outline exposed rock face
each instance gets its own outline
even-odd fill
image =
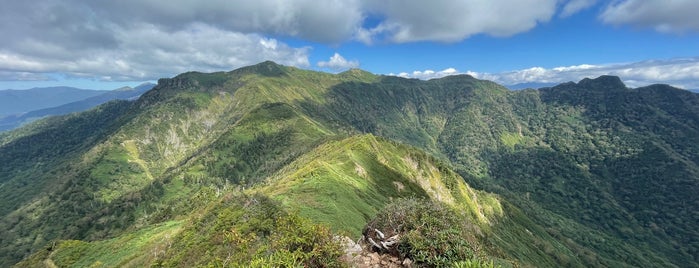
[[[392,268],[409,267],[413,267],[412,260],[406,258],[404,259],[388,252],[398,252],[394,249],[390,250],[390,251],[383,247],[381,243],[385,244],[387,240],[374,241],[377,246],[366,241],[370,240],[365,236],[363,236],[358,243],[353,241],[347,237],[341,237],[339,238],[345,248],[345,261],[350,264],[351,267],[362,268],[370,268],[387,267]],[[393,239],[397,242],[397,238]]]

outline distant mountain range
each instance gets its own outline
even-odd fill
[[[23,90],[16,90],[12,89],[4,90],[0,90],[0,116],[6,115],[23,113],[35,110],[53,107],[103,94],[104,91],[81,89],[70,87],[47,87],[43,88],[35,88]]]
[[[428,267],[699,267],[699,95],[663,84],[629,89],[618,76],[604,76],[532,90],[513,91],[490,81],[459,75],[425,81],[373,74],[356,69],[337,74],[321,73],[266,62],[228,72],[205,73],[189,72],[164,80],[134,101],[111,101],[84,112],[46,118],[0,135],[0,267],[168,267],[371,267],[389,263]],[[376,261],[373,266],[363,263],[367,258]]]
[[[513,90],[532,89],[536,89],[545,87],[549,87],[557,85],[556,83],[547,83],[532,82],[528,83],[520,83],[512,85],[505,86],[509,89]]]
[[[538,89],[548,87],[552,87],[557,85],[557,83],[545,83],[533,82],[529,83],[522,83],[511,85],[504,86],[511,90],[535,89]],[[699,89],[687,89],[688,91],[696,93],[699,93]]]
[[[9,103],[13,100],[14,107],[7,108],[6,111],[16,111],[30,109],[26,107],[40,107],[52,104],[59,104],[55,106],[6,115],[0,117],[0,131],[11,130],[21,125],[43,117],[55,115],[61,115],[76,112],[84,111],[109,101],[119,99],[123,100],[136,98],[152,88],[155,85],[151,83],[145,83],[134,88],[128,87],[121,88],[109,91],[87,90],[64,87],[38,88],[27,90],[10,90],[0,91],[0,102],[5,102]],[[64,103],[69,100],[75,100],[70,102]]]

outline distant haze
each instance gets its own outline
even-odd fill
[[[71,102],[77,101],[105,93],[105,91],[90,90],[67,87],[50,87],[48,88],[36,88],[25,90],[0,90],[0,116],[4,115],[28,112],[34,110],[52,107]]]
[[[91,91],[90,93],[96,92],[100,94],[83,99],[47,108],[36,109],[29,111],[0,116],[0,131],[4,131],[13,129],[25,124],[47,116],[63,115],[71,113],[84,111],[109,101],[114,100],[130,100],[135,99],[155,86],[155,84],[149,83],[145,83],[134,88],[128,87],[124,87],[109,91]],[[49,89],[46,93],[52,93]]]

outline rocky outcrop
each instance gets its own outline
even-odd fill
[[[399,240],[399,235],[396,234],[389,237],[379,230],[374,229],[370,234],[366,234],[357,242],[354,241],[347,237],[341,237],[340,240],[344,247],[345,253],[344,259],[351,267],[362,268],[371,268],[386,267],[390,268],[413,267],[413,262],[409,259],[400,257],[396,248]]]

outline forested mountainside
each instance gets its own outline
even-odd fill
[[[616,77],[607,76],[535,90],[510,91],[494,83],[463,75],[425,81],[370,74],[356,69],[338,74],[319,73],[266,62],[229,72],[209,73],[190,72],[164,80],[136,101],[111,102],[84,113],[48,118],[0,135],[0,265],[71,267],[160,266],[347,266],[339,236],[377,238],[376,230],[401,237],[395,249],[385,253],[411,259],[418,266],[489,264],[532,267],[589,266],[634,267],[699,267],[699,155],[699,95],[661,84],[630,90]]]

